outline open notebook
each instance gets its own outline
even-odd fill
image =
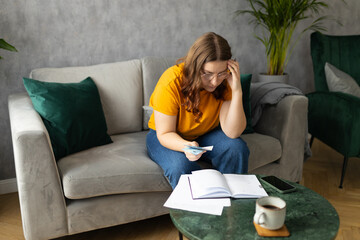
[[[189,175],[189,182],[191,190],[192,196],[194,199],[209,198],[221,198],[225,197],[238,198],[257,198],[265,196],[269,196],[268,195],[255,175],[233,174],[223,174],[216,170],[212,169],[206,169],[204,170],[193,171],[191,175]]]

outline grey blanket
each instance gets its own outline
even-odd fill
[[[263,108],[269,104],[277,104],[280,100],[289,95],[304,95],[298,88],[283,83],[277,82],[257,82],[251,84],[251,89],[250,93],[251,105],[252,125],[255,126],[259,120],[261,116]]]
[[[258,122],[261,116],[264,107],[267,105],[277,104],[280,100],[287,96],[292,95],[304,95],[301,90],[297,88],[284,83],[276,82],[257,82],[251,84],[250,98],[251,104],[252,126],[255,126]],[[304,154],[304,159],[306,159],[312,155],[307,135],[307,127],[306,129],[306,134]]]

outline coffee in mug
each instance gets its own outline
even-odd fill
[[[254,217],[254,222],[264,228],[271,230],[275,230],[280,228],[284,225],[286,213],[286,202],[280,198],[279,197],[267,196],[268,197],[264,197],[257,199],[256,204],[256,211]]]

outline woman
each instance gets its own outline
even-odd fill
[[[232,59],[231,48],[225,39],[214,33],[206,33],[196,40],[189,50],[186,56],[178,60],[177,65],[171,67],[165,71],[159,80],[150,99],[150,105],[154,110],[148,124],[150,129],[146,139],[148,154],[153,161],[160,165],[173,188],[176,186],[181,174],[188,174],[192,171],[201,169],[197,162],[200,159],[210,162],[216,169],[223,173],[247,173],[249,151],[246,144],[240,137],[246,126],[246,120],[242,100],[242,90],[240,80],[240,72],[238,62]],[[214,146],[212,151],[202,152],[196,155],[183,150],[186,145],[195,146]]]

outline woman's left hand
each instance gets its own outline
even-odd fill
[[[230,59],[229,61],[228,59],[228,67],[231,73],[230,77],[228,77],[227,81],[233,92],[234,91],[242,91],[242,89],[240,79],[240,74],[239,63],[235,60]]]

